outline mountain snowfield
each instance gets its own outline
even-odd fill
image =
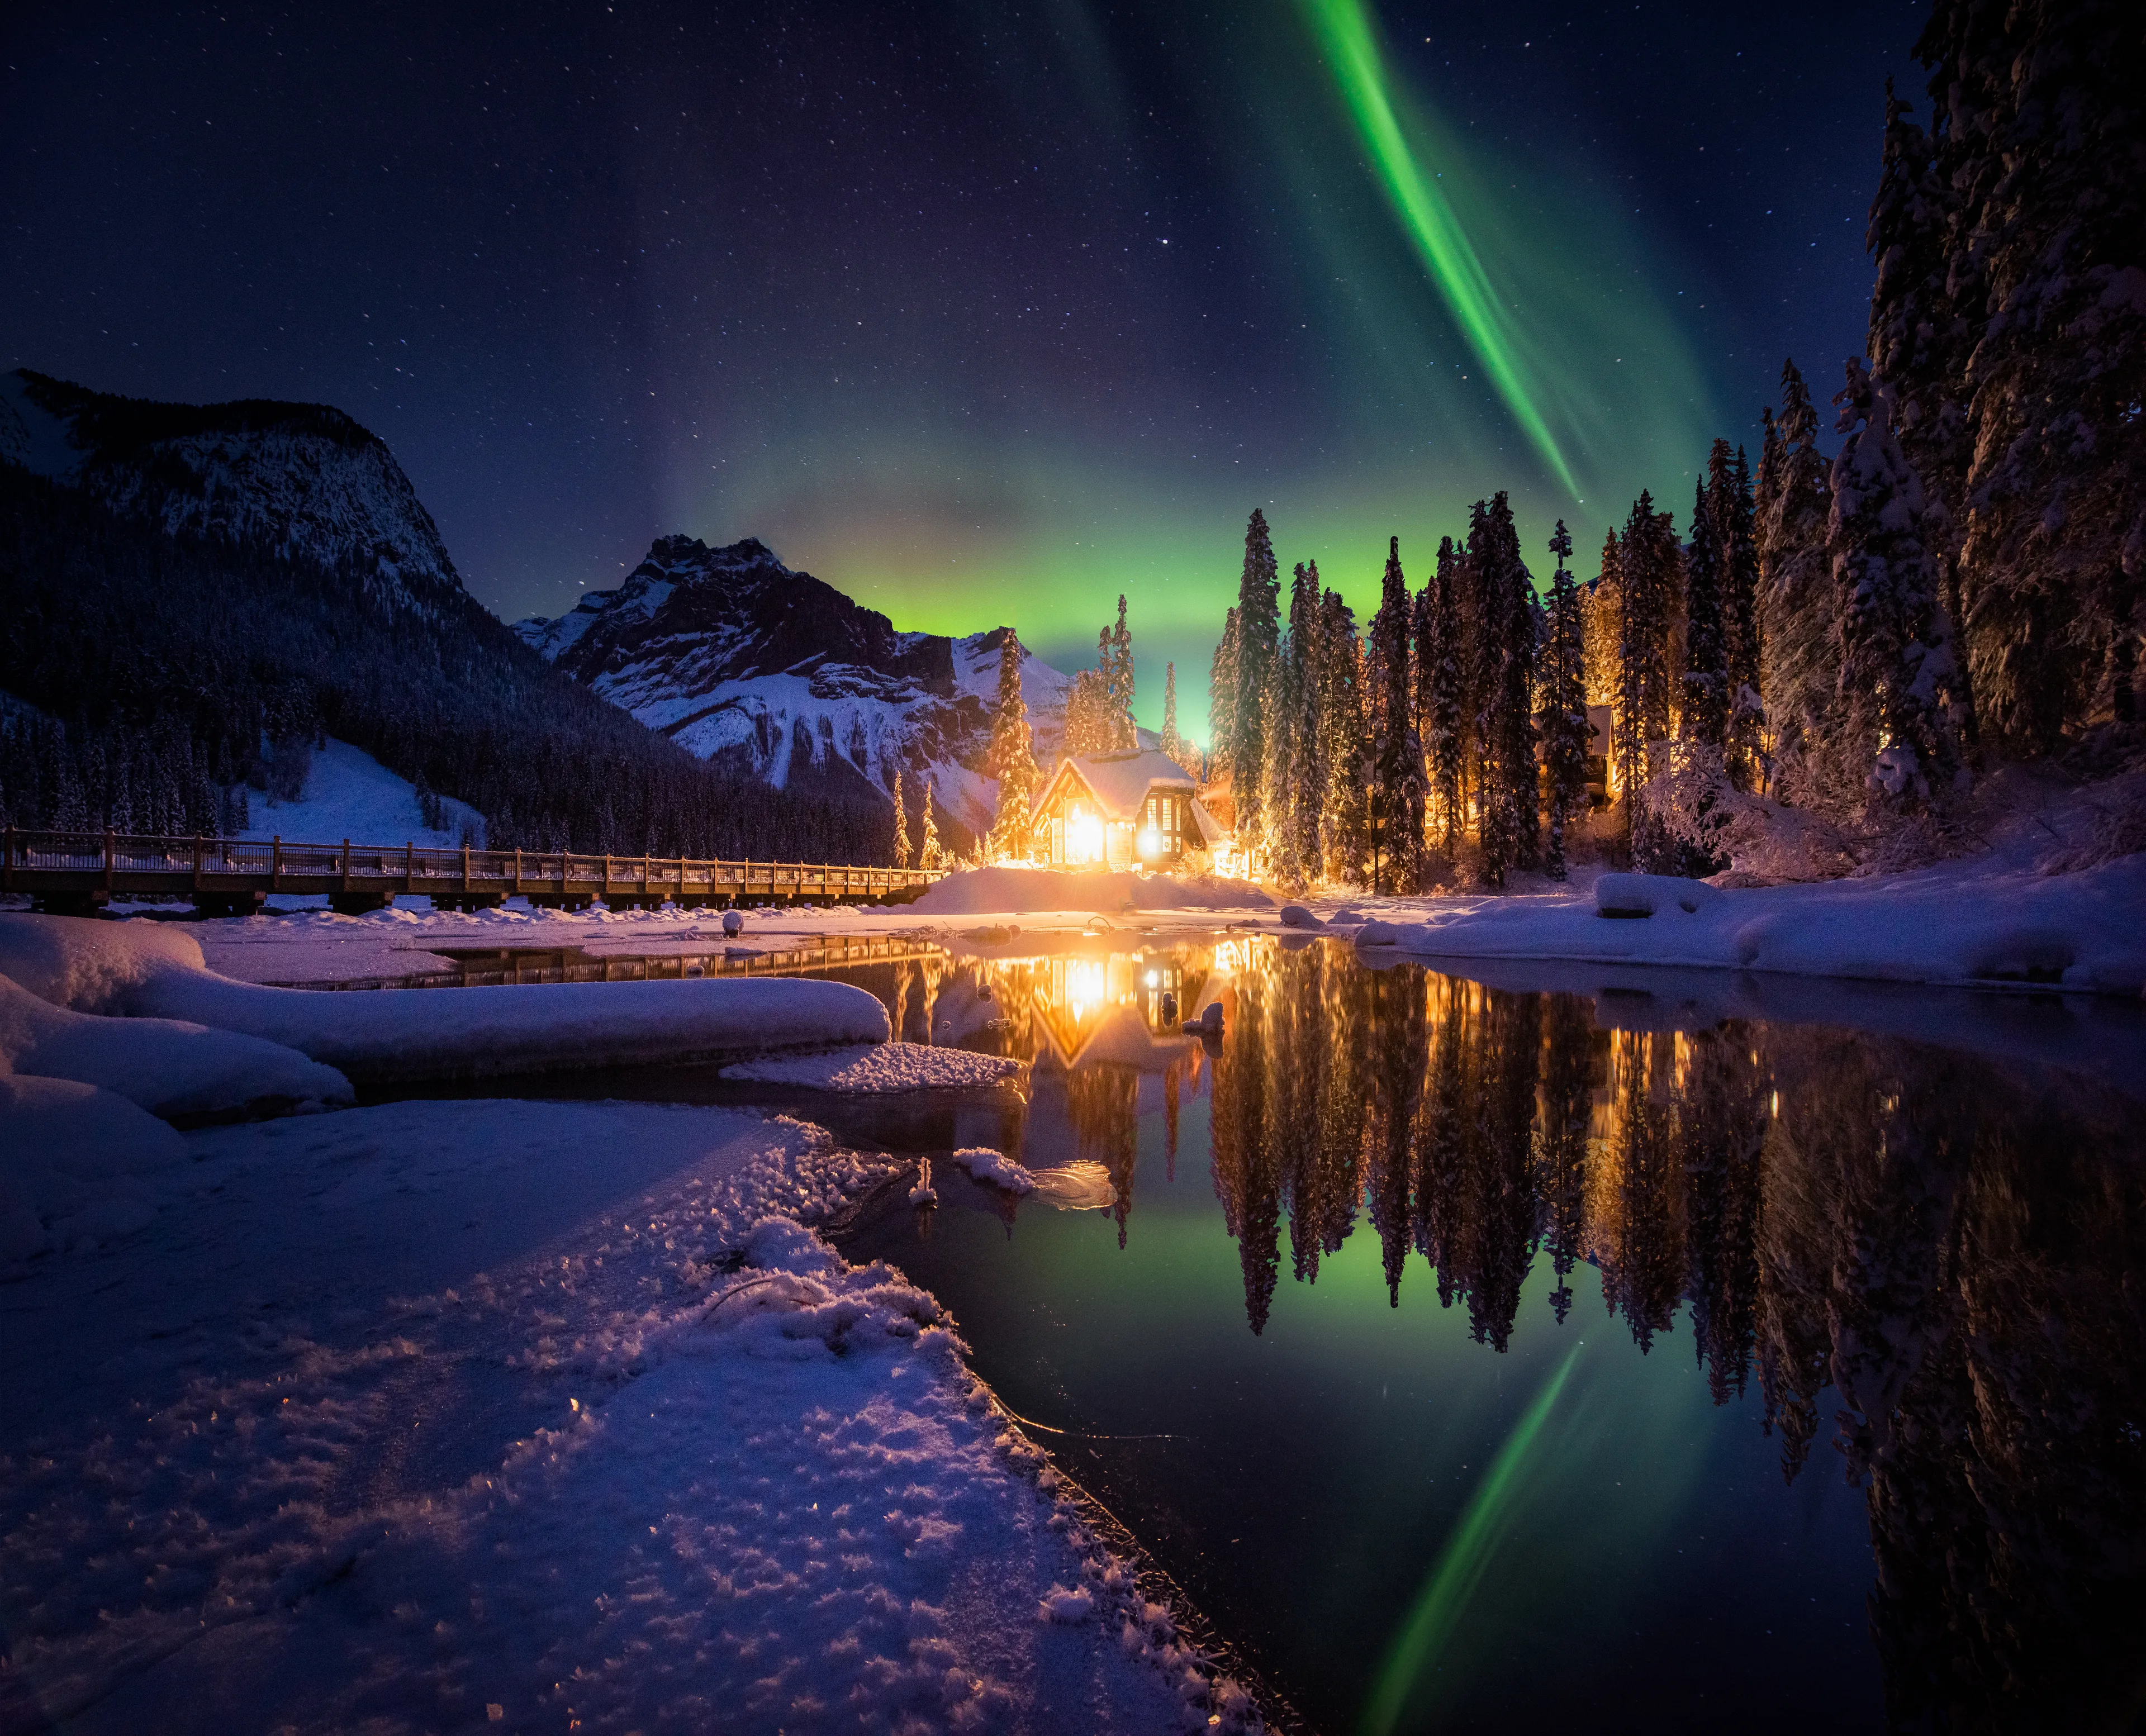
[[[973,768],[989,736],[1005,627],[957,638],[901,631],[811,574],[793,571],[756,539],[712,548],[696,539],[676,535],[657,540],[646,558],[617,589],[588,593],[568,615],[516,623],[523,640],[565,671],[701,757],[734,756],[776,787],[865,786],[884,797],[901,767],[913,804],[926,776],[940,804],[972,831],[988,827],[996,811],[996,783]],[[1022,688],[1040,763],[1056,756],[1071,678],[1023,651]]]

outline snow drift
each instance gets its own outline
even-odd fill
[[[687,980],[349,993],[270,988],[234,981],[202,969],[198,945],[164,925],[34,916],[0,917],[0,972],[58,1005],[202,1025],[265,1040],[368,1081],[478,1077],[559,1070],[713,1060],[790,1047],[886,1041],[891,1030],[883,1005],[866,990],[836,982],[796,979]]]
[[[1130,871],[1078,870],[1000,866],[963,870],[937,882],[907,908],[926,915],[958,915],[1059,911],[1271,909],[1273,900],[1250,882],[1209,877],[1185,880],[1159,875],[1139,875]]]
[[[844,1094],[876,1095],[937,1090],[968,1090],[1017,1085],[1025,1066],[1016,1060],[959,1049],[896,1042],[836,1049],[821,1054],[764,1058],[726,1067],[722,1076],[735,1080],[793,1085]]]
[[[1443,900],[1421,920],[1367,922],[1356,941],[1430,956],[1565,960],[1709,967],[1931,984],[2040,983],[2080,990],[2137,995],[2146,983],[2146,856],[2131,856],[2077,873],[2048,876],[1994,864],[1954,864],[1896,876],[1763,888],[1724,889],[1665,876],[1605,875],[1590,895]]]

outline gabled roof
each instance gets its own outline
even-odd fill
[[[1039,812],[1057,794],[1064,779],[1070,774],[1084,784],[1106,817],[1125,821],[1137,820],[1150,792],[1157,789],[1192,794],[1199,787],[1195,780],[1174,761],[1158,751],[1098,756],[1066,756],[1038,795],[1034,809]]]

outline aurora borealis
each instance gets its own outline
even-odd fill
[[[967,0],[951,8],[537,6],[487,21],[394,7],[380,20],[132,8],[11,22],[3,76],[8,360],[110,391],[191,401],[253,395],[337,403],[388,439],[435,516],[473,593],[506,618],[567,608],[581,588],[615,582],[659,534],[754,536],[910,628],[964,632],[1011,619],[1045,656],[1076,666],[1121,590],[1130,596],[1143,721],[1159,721],[1163,661],[1175,659],[1190,728],[1252,506],[1267,511],[1284,564],[1310,557],[1363,609],[1391,533],[1414,578],[1478,495],[1510,489],[1531,562],[1558,516],[1587,552],[1642,486],[1679,508],[1711,436],[1750,439],[1784,352],[1824,380],[1861,338],[1877,118],[1819,110],[1819,89],[1878,89],[1914,29],[1849,7],[1780,19],[1515,4],[1485,21],[1475,8],[1275,0],[1235,8]]]

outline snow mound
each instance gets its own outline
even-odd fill
[[[968,1171],[975,1180],[1016,1195],[1028,1195],[1036,1185],[1030,1170],[993,1148],[975,1147],[956,1150],[949,1160]]]
[[[0,974],[48,1003],[92,1014],[122,1011],[121,1001],[155,973],[172,966],[198,970],[205,966],[201,946],[192,935],[176,925],[142,919],[118,922],[87,918],[0,914]]]
[[[195,1120],[267,1110],[348,1104],[353,1090],[343,1075],[281,1045],[191,1023],[157,1019],[106,1018],[55,1006],[0,975],[0,1071],[68,1080],[107,1089],[167,1120]]]
[[[1184,880],[1165,875],[1101,870],[1071,870],[1008,866],[965,870],[936,882],[908,907],[927,915],[1080,910],[1271,909],[1273,900],[1252,883],[1208,876]]]
[[[876,1095],[932,1090],[963,1090],[990,1087],[1016,1081],[1025,1069],[1020,1061],[958,1049],[892,1041],[838,1049],[821,1054],[766,1058],[726,1067],[723,1077],[736,1080],[797,1085],[846,1094]]]
[[[119,1095],[77,1080],[0,1075],[0,1269],[49,1251],[93,1246],[145,1228],[154,1216],[156,1195],[143,1178],[186,1162],[186,1146],[178,1133]]]
[[[2043,875],[1985,859],[1902,874],[1821,883],[1749,888],[1709,888],[1669,877],[1603,875],[1611,890],[1587,895],[1440,900],[1423,905],[1425,921],[1365,924],[1358,945],[1390,945],[1418,955],[1459,958],[1528,958],[1709,967],[1904,982],[1969,985],[2040,984],[2084,991],[2137,996],[2146,984],[2146,856],[2132,856],[2074,874]],[[1632,904],[1656,905],[1649,920],[1604,920],[1599,912]]]
[[[1593,887],[1596,908],[1601,915],[1619,917],[1647,917],[1663,910],[1679,910],[1692,915],[1721,899],[1721,891],[1703,881],[1668,875],[1634,873],[1605,873],[1598,877]]]
[[[1283,927],[1309,930],[1319,928],[1321,925],[1315,914],[1305,905],[1295,904],[1283,905],[1278,915],[1278,920]]]

